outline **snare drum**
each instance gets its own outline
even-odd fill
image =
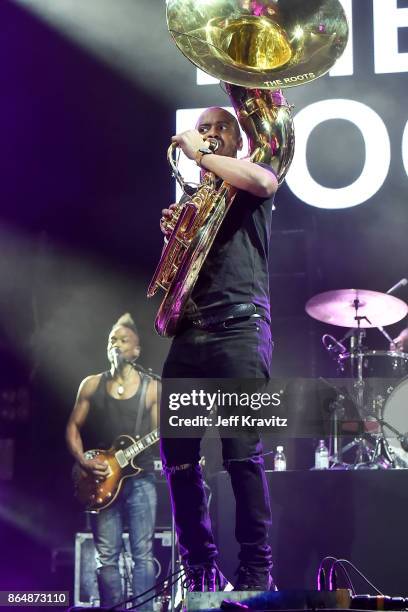
[[[395,351],[380,351],[374,350],[368,351],[364,351],[353,353],[344,353],[339,355],[338,360],[340,369],[347,377],[354,378],[395,378],[400,379],[408,375],[408,354]]]
[[[398,431],[402,435],[408,434],[408,377],[399,383],[389,396],[386,402],[384,412],[384,421]],[[390,431],[388,427],[384,425],[383,430],[388,442],[395,454],[402,462],[402,467],[408,467],[408,452],[403,450],[396,434]]]
[[[342,374],[353,382],[353,394],[361,418],[373,417],[382,418],[386,401],[401,379],[408,375],[408,354],[395,351],[362,350],[358,352],[341,354],[338,358],[339,367]]]

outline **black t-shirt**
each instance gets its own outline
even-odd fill
[[[269,312],[269,275],[268,268],[269,246],[271,231],[272,211],[274,196],[264,199],[239,189],[224,220],[201,270],[197,281],[191,295],[192,307],[196,306],[201,313],[211,309],[235,304],[251,302]],[[260,164],[268,170],[272,171],[267,165]]]

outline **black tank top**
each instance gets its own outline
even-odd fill
[[[107,393],[107,382],[112,379],[110,372],[103,372],[97,388],[90,401],[90,411],[81,432],[85,450],[93,448],[108,449],[112,446],[113,441],[120,435],[126,434],[133,437],[137,434],[142,437],[151,431],[150,413],[146,409],[146,394],[147,386],[142,385],[142,380],[146,375],[139,373],[141,379],[137,392],[131,398],[118,400]],[[153,462],[155,451],[158,455],[158,449],[154,445],[139,455],[135,461],[138,466],[149,472],[153,472]],[[139,432],[135,432],[136,422],[140,422]],[[145,390],[142,394],[142,386]],[[140,411],[143,413],[138,417]]]

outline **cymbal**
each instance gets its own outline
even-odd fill
[[[405,317],[408,311],[408,306],[403,300],[387,294],[370,290],[350,289],[342,289],[329,291],[315,295],[306,303],[305,310],[311,317],[322,322],[342,327],[357,328],[355,300],[358,300],[358,310],[357,315],[364,318],[360,320],[360,328],[367,328],[391,325],[399,321]]]

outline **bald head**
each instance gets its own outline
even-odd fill
[[[196,128],[204,139],[213,138],[217,140],[219,146],[216,152],[216,154],[232,157],[236,157],[237,151],[242,149],[242,137],[237,119],[228,111],[220,107],[216,106],[207,109],[201,114],[196,124]]]
[[[196,126],[196,130],[208,112],[211,114],[216,113],[225,118],[225,120],[229,122],[233,125],[236,136],[238,139],[241,138],[241,133],[239,124],[235,116],[227,110],[217,106],[213,106],[206,109],[200,116],[198,120]]]

